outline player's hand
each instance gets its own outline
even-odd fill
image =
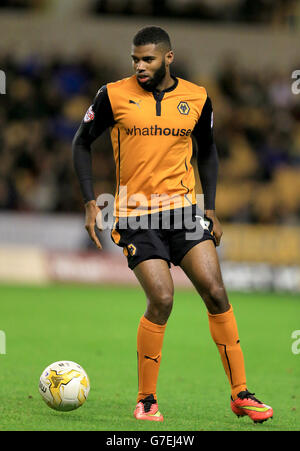
[[[205,215],[212,220],[213,224],[213,234],[215,238],[216,242],[216,245],[219,246],[223,233],[221,225],[216,215],[215,210],[205,210]]]
[[[91,200],[85,204],[86,213],[85,218],[85,227],[90,237],[95,244],[98,249],[101,250],[102,248],[101,244],[95,232],[95,225],[96,223],[98,229],[102,231],[102,216],[100,208],[96,205],[96,201],[95,200]]]

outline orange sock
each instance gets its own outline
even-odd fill
[[[246,386],[246,378],[243,354],[241,349],[237,326],[232,306],[230,306],[229,310],[223,313],[213,315],[208,312],[209,324],[211,335],[218,348],[222,360],[223,366],[231,386],[231,394],[233,399],[236,399],[238,393],[247,389]]]
[[[156,400],[156,390],[157,382],[161,359],[163,341],[166,325],[159,325],[151,322],[142,315],[138,328],[137,339],[138,371],[138,393],[137,402],[151,394],[153,394]]]

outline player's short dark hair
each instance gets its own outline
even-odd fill
[[[139,46],[151,44],[163,44],[168,50],[172,50],[170,38],[167,32],[161,28],[157,26],[146,26],[137,32],[133,39],[133,43],[135,46]]]

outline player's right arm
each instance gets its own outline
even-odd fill
[[[90,237],[94,242],[98,249],[102,248],[95,232],[95,225],[97,221],[97,226],[101,231],[101,212],[99,208],[96,204],[96,198],[93,186],[91,146],[93,142],[99,136],[109,127],[114,125],[114,120],[106,86],[103,86],[98,92],[93,103],[89,108],[75,135],[72,143],[73,161],[74,166],[79,182],[85,206],[85,227]]]

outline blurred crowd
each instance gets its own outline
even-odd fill
[[[80,0],[75,2],[70,2],[63,8],[70,8],[70,12],[73,12],[74,8],[80,7],[80,11],[84,10],[87,14],[98,15],[111,14],[133,16],[143,16],[177,18],[191,20],[209,21],[209,22],[261,24],[284,27],[291,29],[300,27],[300,5],[298,0]],[[32,10],[45,12],[57,8],[61,0],[1,0],[0,4],[0,8],[24,10]]]
[[[203,80],[214,102],[215,128],[215,138],[220,158],[219,179],[217,195],[217,210],[220,217],[224,220],[255,223],[271,223],[298,224],[300,219],[300,94],[293,94],[291,88],[291,70],[282,73],[272,69],[258,73],[244,67],[240,67],[238,61],[228,56],[220,67],[214,80]]]
[[[77,212],[83,210],[82,200],[72,161],[71,142],[77,128],[100,86],[121,77],[114,68],[94,59],[91,54],[74,61],[67,61],[56,58],[46,62],[37,57],[32,57],[22,61],[16,61],[10,56],[0,57],[0,67],[5,69],[7,81],[6,95],[0,95],[0,208],[9,210],[49,212]],[[292,95],[290,75],[273,72],[259,74],[246,70],[228,58],[220,67],[214,79],[190,80],[206,86],[214,105],[215,125],[215,137],[220,157],[219,184],[217,194],[217,210],[220,220],[259,223],[300,223],[300,95]],[[96,193],[115,193],[115,168],[109,134],[107,132],[93,144],[93,168]]]
[[[194,0],[92,0],[92,12],[98,14],[146,15],[157,17],[180,18],[213,22],[225,22],[255,23],[268,24],[274,26],[280,26],[295,27],[299,26],[299,0]]]

